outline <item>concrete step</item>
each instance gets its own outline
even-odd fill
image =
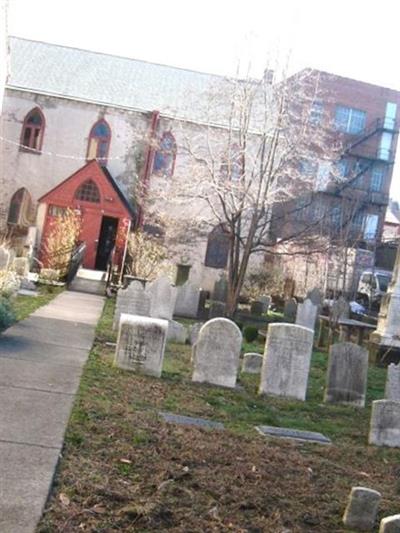
[[[69,286],[68,289],[70,291],[82,292],[88,294],[92,294],[104,296],[106,291],[106,282],[92,279],[88,279],[79,277],[75,277],[75,278]]]
[[[104,271],[95,270],[91,269],[87,269],[82,267],[78,270],[76,277],[79,278],[90,280],[99,281],[105,281],[106,279],[106,272]]]

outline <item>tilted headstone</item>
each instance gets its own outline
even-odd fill
[[[377,491],[363,487],[353,487],[350,493],[347,506],[344,513],[343,522],[346,527],[357,530],[367,531],[373,529],[374,527],[379,505],[381,498],[381,494]]]
[[[236,324],[230,320],[225,318],[215,318],[204,324],[199,333],[198,339],[193,349],[194,372],[193,370],[192,380],[196,382],[203,382],[232,388],[235,387],[236,383],[242,339],[242,335],[240,330]]]
[[[10,253],[7,248],[1,247],[0,248],[0,270],[7,269],[9,265],[10,259]]]
[[[257,374],[261,372],[263,357],[261,354],[255,353],[245,353],[243,359],[242,368],[242,372],[246,373]]]
[[[298,325],[306,327],[314,330],[318,311],[318,306],[312,303],[312,300],[306,299],[305,301],[297,306],[296,323]]]
[[[260,302],[261,302],[262,306],[263,306],[262,311],[264,313],[268,312],[271,304],[271,297],[266,295],[261,295],[263,296],[258,297],[257,301]]]
[[[394,363],[390,363],[387,368],[387,375],[385,389],[385,399],[389,400],[398,401],[400,402],[400,364],[395,365]]]
[[[307,293],[306,298],[310,300],[314,305],[318,306],[322,305],[323,299],[321,291],[317,288],[313,288],[312,290]]]
[[[257,301],[253,301],[251,304],[250,310],[251,314],[257,316],[261,316],[263,312],[263,306],[262,302]]]
[[[168,322],[164,320],[140,316],[129,315],[123,313],[120,318],[119,329],[115,358],[115,364],[121,368],[143,374],[159,377],[161,376],[168,326]]]
[[[168,322],[168,330],[167,339],[168,341],[180,344],[185,344],[188,337],[188,333],[186,327],[178,322],[172,320]]]
[[[269,324],[267,335],[259,389],[259,393],[305,400],[311,359],[314,332],[310,329],[301,326],[281,323]]]
[[[349,318],[350,312],[350,306],[348,302],[341,296],[333,303],[330,315],[333,322],[337,323],[340,319],[344,319]]]
[[[177,288],[177,293],[174,314],[178,316],[193,318],[197,318],[199,304],[200,292],[199,288],[190,282],[188,281]]]
[[[116,304],[113,325],[113,329],[118,329],[119,322],[121,313],[124,313],[133,315],[146,316],[150,316],[150,297],[143,286],[143,284],[138,281],[133,281],[124,289],[120,289],[117,294]]]
[[[369,437],[369,443],[377,446],[400,447],[400,402],[396,402],[391,400],[377,400],[372,402],[372,406]]]
[[[291,323],[295,321],[297,310],[297,304],[296,299],[292,298],[285,302],[284,309],[284,320]]]
[[[226,302],[227,298],[227,293],[228,287],[227,280],[225,276],[223,276],[218,280],[216,281],[214,285],[214,289],[212,294],[213,300],[221,302]]]
[[[330,403],[341,403],[364,407],[366,395],[368,366],[368,351],[358,345],[348,342],[343,342],[331,346],[330,350],[327,377],[327,385],[324,401]]]
[[[209,318],[223,317],[225,314],[225,303],[217,301],[212,301],[210,305],[209,312]]]
[[[400,514],[396,514],[398,515],[394,515],[383,518],[380,523],[379,533],[399,533],[400,531]]]
[[[151,299],[150,312],[150,316],[163,319],[172,320],[177,294],[177,289],[171,283],[167,277],[161,277],[150,284],[146,289],[150,295]]]

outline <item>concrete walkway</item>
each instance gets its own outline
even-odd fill
[[[47,305],[37,310],[28,318],[16,324],[0,335],[0,533],[30,533],[34,531],[46,501],[62,446],[66,428],[83,367],[93,342],[95,327],[102,312],[104,297],[75,292],[63,292]]]

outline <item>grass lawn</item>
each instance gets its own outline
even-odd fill
[[[367,407],[362,409],[345,406],[326,405],[322,402],[327,362],[327,354],[314,353],[306,403],[257,396],[258,376],[241,375],[238,391],[191,383],[190,347],[170,344],[167,348],[162,379],[140,376],[112,367],[114,349],[105,343],[115,341],[115,335],[111,330],[114,301],[108,301],[97,329],[97,336],[82,378],[80,389],[67,431],[64,450],[53,492],[38,529],[39,533],[62,532],[165,531],[180,532],[229,531],[254,533],[269,532],[343,532],[341,520],[351,486],[362,485],[379,490],[383,495],[378,518],[399,512],[400,476],[400,450],[367,446],[371,400],[383,397],[385,370],[370,368]],[[333,440],[332,446],[262,438],[253,428],[258,424],[276,425],[322,432]],[[159,410],[223,421],[226,431],[200,429],[167,424],[158,415]]]
[[[54,287],[46,285],[39,286],[39,295],[36,297],[31,296],[17,295],[12,301],[12,307],[15,313],[17,322],[26,318],[37,309],[50,302],[57,295],[64,290],[64,287]]]

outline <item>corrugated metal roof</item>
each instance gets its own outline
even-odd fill
[[[10,41],[11,59],[11,71],[7,86],[27,90],[99,103],[148,111],[157,110],[164,114],[197,122],[224,123],[223,117],[228,113],[225,105],[210,106],[209,94],[217,94],[220,86],[228,82],[224,77],[131,59],[41,42],[12,37]]]

